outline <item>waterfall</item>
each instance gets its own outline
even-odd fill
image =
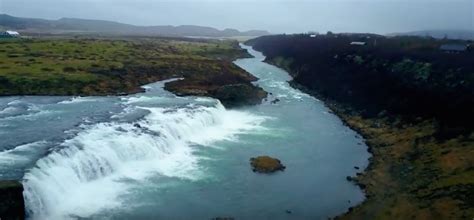
[[[137,107],[150,112],[144,118],[132,123],[118,122],[109,122],[86,126],[74,137],[63,142],[56,151],[50,153],[36,162],[35,166],[24,175],[24,194],[28,216],[33,219],[60,219],[91,216],[99,210],[120,207],[121,203],[119,195],[127,192],[127,180],[144,180],[152,174],[180,178],[194,179],[199,177],[198,157],[192,153],[196,148],[190,145],[207,146],[217,141],[235,139],[237,134],[260,128],[260,124],[265,118],[240,111],[227,110],[218,102],[215,106],[206,106],[190,105],[186,107],[174,108]]]

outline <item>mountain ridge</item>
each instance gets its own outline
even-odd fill
[[[196,25],[180,25],[176,26],[170,25],[164,25],[142,26],[122,23],[114,21],[92,19],[70,18],[66,17],[55,20],[42,19],[38,18],[29,18],[17,17],[6,14],[0,14],[0,28],[17,30],[22,32],[35,33],[45,33],[58,34],[73,33],[82,34],[86,33],[105,34],[148,36],[191,36],[214,37],[252,36],[258,36],[269,35],[269,32],[262,30],[257,30],[239,31],[235,29],[228,28],[221,30],[216,28]]]

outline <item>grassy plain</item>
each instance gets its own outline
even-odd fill
[[[45,39],[1,39],[0,44],[0,95],[111,95],[132,93],[141,91],[140,85],[172,77],[183,77],[197,81],[201,81],[216,75],[239,80],[236,81],[249,83],[253,79],[249,74],[234,65],[231,60],[249,55],[239,48],[236,41],[159,38],[101,39],[84,39],[47,38]],[[226,83],[231,84],[237,80],[228,80]]]

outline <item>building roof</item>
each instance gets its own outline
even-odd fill
[[[350,45],[366,45],[366,42],[359,42],[353,41],[355,42],[351,42]]]
[[[16,31],[7,30],[6,33],[10,35],[21,35]]]
[[[445,45],[441,45],[440,49],[442,50],[449,51],[463,51],[467,50],[467,45],[459,44],[443,44]]]

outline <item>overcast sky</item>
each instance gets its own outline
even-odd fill
[[[208,26],[219,28],[235,28],[240,30],[257,29],[263,29],[275,33],[288,33],[312,31],[324,32],[329,30],[337,32],[364,32],[387,33],[418,30],[439,29],[457,29],[474,30],[474,0],[329,0],[0,0],[0,12],[15,16],[54,19],[68,17],[109,20],[138,25],[177,25],[188,24]]]

